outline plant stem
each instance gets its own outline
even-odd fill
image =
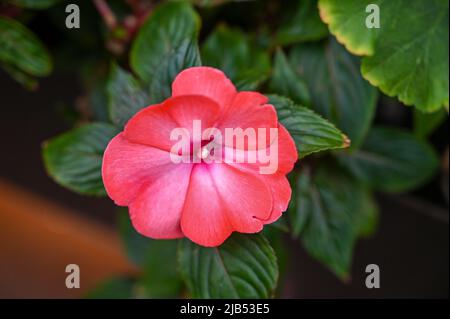
[[[102,17],[104,21],[108,28],[112,30],[113,29],[117,26],[117,20],[115,14],[114,14],[105,0],[93,0],[95,6]]]

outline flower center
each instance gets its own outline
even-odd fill
[[[194,156],[202,163],[211,163],[214,159],[215,153],[215,149],[214,151],[215,146],[214,142],[208,141],[202,141],[201,147],[195,152],[194,151]]]
[[[210,155],[210,148],[209,150],[208,146],[205,146],[200,149],[199,150],[197,154],[198,158],[199,158],[203,160],[207,159]]]

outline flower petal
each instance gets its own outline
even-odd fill
[[[277,140],[272,142],[269,148],[265,149],[251,150],[236,149],[226,146],[222,148],[222,156],[224,161],[228,164],[243,170],[252,170],[264,175],[268,175],[277,173],[286,174],[292,170],[298,158],[298,154],[296,148],[295,143],[285,128],[280,124],[278,124],[278,129]],[[275,147],[275,142],[279,144]]]
[[[224,242],[233,231],[232,225],[227,217],[227,209],[215,187],[215,184],[209,171],[204,165],[195,165],[192,172],[189,188],[186,197],[181,219],[181,227],[184,235],[197,244],[209,247],[217,246]]]
[[[283,125],[279,124],[278,127],[279,137],[278,143],[279,155],[278,159],[279,167],[278,172],[285,174],[289,173],[293,168],[298,159],[298,154],[296,146],[294,141],[288,131]]]
[[[177,128],[184,128],[188,130],[192,137],[193,120],[201,120],[202,130],[213,126],[219,115],[220,109],[217,103],[206,97],[193,95],[170,98],[160,104],[150,106],[137,113],[125,126],[124,135],[127,139],[133,142],[147,145],[169,151],[175,142],[170,140],[171,132]]]
[[[281,174],[274,174],[272,175],[264,175],[264,179],[270,188],[271,190],[273,202],[273,208],[271,213],[268,219],[264,220],[264,224],[270,224],[278,220],[287,209],[291,198],[292,192],[289,182],[285,175]]]
[[[235,87],[222,71],[209,67],[192,67],[181,72],[175,79],[172,85],[172,96],[195,95],[202,95],[210,98],[220,105],[221,109],[223,110],[229,106],[237,92]]]
[[[268,218],[272,209],[272,202],[270,190],[265,183],[259,176],[245,172],[225,164],[209,165],[210,173],[214,180],[216,188],[222,199],[228,208],[227,213],[235,231],[246,233],[253,233],[258,232],[263,228],[259,220],[264,220]]]
[[[271,105],[265,104],[268,100],[266,97],[256,92],[239,92],[235,97],[229,107],[219,121],[218,127],[223,133],[227,129],[235,129],[239,128],[245,131],[245,130],[249,129],[253,130],[254,138],[247,138],[245,144],[241,146],[237,145],[233,145],[233,140],[223,143],[229,147],[238,148],[248,150],[252,150],[260,148],[266,148],[272,141],[275,137],[270,135],[270,128],[277,128],[277,114],[274,107]],[[259,134],[263,134],[264,145],[261,145],[259,141]]]
[[[138,232],[144,236],[156,239],[170,239],[184,237],[180,226],[181,214],[189,183],[192,165],[186,164],[180,164],[164,174],[157,180],[149,184],[129,206],[130,215],[133,225]]]
[[[140,189],[146,183],[154,181],[161,177],[166,171],[172,169],[176,166],[172,161],[169,153],[159,149],[140,144],[131,143],[120,133],[110,141],[103,156],[102,171],[103,182],[109,197],[113,199],[117,205],[126,206],[137,196]]]
[[[234,128],[239,127],[243,128],[250,127],[256,128],[261,127],[277,127],[277,117],[275,109],[272,105],[267,105],[268,98],[263,95],[256,92],[238,92],[235,96],[232,102],[220,120],[219,127],[228,128]]]
[[[272,208],[272,197],[269,189],[262,180],[253,174],[249,174],[223,164],[211,164],[209,165],[198,165],[194,167],[191,177],[191,182],[182,215],[181,227],[186,237],[203,246],[218,246],[234,231],[245,233],[255,233],[261,231],[265,220],[269,219]]]

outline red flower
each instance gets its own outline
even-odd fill
[[[159,239],[187,237],[195,243],[205,246],[217,246],[224,242],[232,232],[253,233],[261,231],[264,225],[276,221],[287,208],[291,194],[291,188],[285,175],[291,171],[297,159],[296,147],[288,132],[278,121],[275,110],[266,97],[256,92],[237,92],[233,84],[221,71],[207,67],[194,67],[181,72],[172,85],[172,97],[160,104],[150,106],[137,113],[127,124],[124,130],[110,142],[104,154],[102,172],[104,184],[107,192],[117,205],[129,207],[130,216],[135,229],[144,236]],[[205,158],[218,156],[205,147],[205,141],[195,141],[193,123],[199,120],[203,129],[213,127],[222,132],[227,128],[260,129],[278,128],[277,140],[266,138],[272,146],[278,143],[277,168],[270,174],[262,174],[261,169],[265,164],[259,159],[255,162],[237,162],[236,158],[243,156],[249,157],[262,150],[259,143],[256,150],[249,141],[240,146],[223,143],[219,148],[223,153],[222,158],[231,158],[235,161],[207,162]],[[187,143],[188,155],[173,151],[174,143],[170,133],[181,127],[191,138]],[[202,148],[196,149],[196,142]],[[178,157],[181,161],[173,161]]]

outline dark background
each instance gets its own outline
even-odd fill
[[[376,195],[381,211],[379,229],[373,238],[359,240],[355,250],[351,280],[346,283],[341,282],[330,272],[307,254],[298,242],[286,238],[286,243],[292,253],[283,282],[282,297],[293,298],[347,298],[385,297],[392,298],[449,298],[449,243],[448,206],[442,188],[442,183],[448,184],[448,176],[441,174],[423,188],[409,195]],[[0,70],[0,180],[4,180],[77,212],[86,218],[105,225],[113,230],[116,222],[116,208],[108,198],[91,198],[72,193],[58,185],[46,175],[41,156],[41,146],[44,141],[70,129],[72,125],[70,114],[75,111],[77,98],[85,92],[85,87],[79,77],[77,62],[78,57],[94,60],[103,54],[101,49],[94,49],[102,46],[102,42],[92,45],[92,41],[80,35],[75,35],[66,55],[56,55],[56,69],[51,76],[40,81],[39,89],[35,92],[28,91],[11,79],[7,74]],[[62,16],[52,20],[51,15],[38,15],[32,19],[30,27],[49,46],[50,52],[60,48],[67,35],[54,26],[61,21]],[[401,105],[392,99],[381,97],[375,122],[400,126],[411,127],[412,117],[411,109]],[[365,286],[365,266],[373,263],[379,265],[381,272],[381,288],[369,290]],[[441,155],[448,144],[448,119],[430,138]],[[8,296],[9,287],[0,287],[0,296]],[[101,36],[102,30],[97,26],[94,33]],[[30,272],[34,266],[30,263]],[[25,290],[22,296],[28,296]]]

